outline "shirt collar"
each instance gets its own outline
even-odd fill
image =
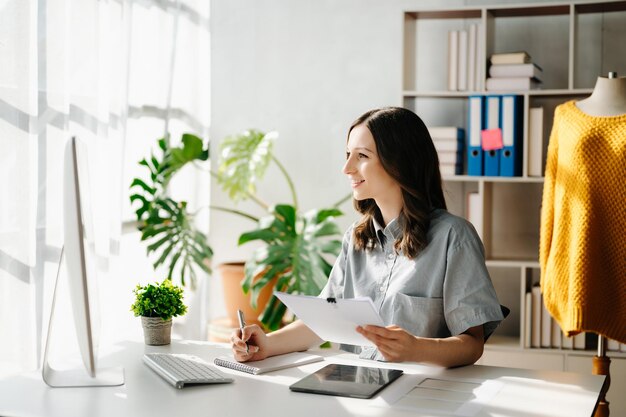
[[[386,241],[390,241],[395,242],[401,235],[400,222],[398,218],[391,220],[387,226],[383,228],[373,216],[372,218],[374,228],[381,247],[384,247]]]

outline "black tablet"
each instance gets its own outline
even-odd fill
[[[373,397],[376,393],[402,375],[403,371],[401,370],[337,364],[330,364],[307,376],[293,384],[289,387],[291,391],[312,393],[365,399]]]

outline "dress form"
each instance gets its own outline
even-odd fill
[[[616,116],[626,114],[626,77],[617,77],[613,71],[608,78],[604,77],[598,77],[596,84],[592,93],[588,98],[576,102],[576,106],[585,113],[592,116]]]
[[[581,100],[575,103],[578,108],[587,115],[599,117],[605,117],[618,116],[626,114],[626,77],[617,77],[616,72],[609,72],[608,77],[598,77],[596,84],[592,93],[588,98]],[[607,375],[607,380],[602,389],[596,410],[594,414],[595,417],[609,417],[609,404],[606,400],[606,395],[610,385],[610,366],[611,360],[606,354],[606,338],[598,334],[598,340],[597,355],[593,357],[592,373],[596,375]]]

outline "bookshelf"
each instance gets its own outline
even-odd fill
[[[626,1],[569,1],[571,2],[469,6],[447,9],[410,10],[404,13],[402,50],[403,54],[402,100],[404,107],[411,109],[423,118],[427,126],[455,126],[467,128],[468,97],[477,94],[516,94],[523,97],[523,172],[519,177],[495,177],[462,175],[444,176],[444,185],[449,211],[469,218],[467,193],[478,193],[481,209],[477,229],[485,245],[488,268],[501,301],[511,309],[511,314],[487,345],[482,363],[488,364],[563,370],[579,370],[586,359],[591,371],[591,358],[596,352],[591,348],[580,350],[557,348],[525,348],[525,294],[539,279],[539,225],[543,178],[529,175],[528,123],[530,107],[542,107],[544,112],[543,133],[543,153],[544,163],[554,110],[558,104],[574,99],[581,99],[591,94],[598,75],[607,76],[608,71],[616,71],[620,76],[626,73]],[[484,81],[488,73],[488,58],[491,54],[525,50],[543,69],[542,90],[495,92],[484,91]],[[479,64],[476,71],[481,81],[473,91],[447,91],[448,32],[452,30],[467,30],[473,24],[478,25],[477,46]],[[607,352],[611,357],[621,361],[620,370],[626,365],[626,352]],[[610,391],[619,391],[615,379]]]

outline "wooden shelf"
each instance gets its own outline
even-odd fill
[[[428,126],[452,126],[467,127],[468,97],[476,95],[492,95],[515,94],[523,97],[523,127],[528,130],[530,107],[544,107],[543,152],[544,164],[555,107],[566,101],[586,97],[592,93],[597,77],[609,70],[626,75],[626,16],[626,1],[586,1],[472,6],[451,8],[412,10],[405,12],[402,44],[403,58],[403,82],[400,95],[405,107],[415,110]],[[577,356],[592,357],[596,351],[549,348],[524,348],[523,341],[526,314],[525,293],[539,278],[539,223],[544,177],[528,176],[528,133],[523,136],[523,177],[499,177],[456,175],[443,176],[446,199],[450,212],[469,218],[469,193],[478,193],[481,213],[471,215],[485,245],[486,262],[501,301],[511,309],[510,316],[489,340],[485,348],[487,355],[493,354],[492,364],[566,370],[568,361],[575,362]],[[448,32],[452,30],[469,30],[470,25],[478,25],[478,49],[482,51],[476,71],[483,82],[488,73],[487,60],[492,53],[526,50],[537,64],[543,68],[543,89],[518,91],[485,91],[480,82],[475,91],[447,91],[447,48]],[[626,360],[626,352],[611,352],[607,355]]]
[[[454,175],[452,176],[444,176],[442,177],[444,181],[459,182],[482,182],[515,183],[544,183],[544,177],[505,177],[483,176]]]

